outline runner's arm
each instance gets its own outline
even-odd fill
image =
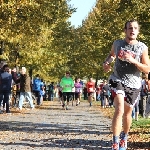
[[[63,81],[61,79],[60,83],[60,87],[63,88]]]
[[[75,84],[73,80],[72,81],[72,88],[76,87],[75,86],[74,84]]]
[[[114,61],[116,56],[115,55],[114,44],[113,44],[110,52],[108,56],[103,63],[103,67],[104,71],[108,72],[111,71],[111,67],[110,64]]]
[[[104,64],[109,64],[113,62],[116,56],[115,55],[114,48],[114,44],[113,44],[110,52],[107,58],[105,59]]]

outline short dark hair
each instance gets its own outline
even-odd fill
[[[70,74],[70,72],[68,71],[66,71],[66,74]]]
[[[9,68],[9,66],[7,64],[3,66],[3,70],[5,70],[5,68]]]
[[[137,22],[139,26],[140,29],[140,26],[137,20],[133,19],[128,21],[127,21],[124,26],[124,29],[128,29],[127,28],[128,23]]]
[[[36,77],[39,77],[39,74],[37,74]]]
[[[79,79],[81,78],[77,77],[76,76],[75,81],[76,83],[78,79]]]

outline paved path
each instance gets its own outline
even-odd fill
[[[31,110],[24,110],[23,113],[15,113],[15,112],[10,115],[0,114],[0,122],[1,120],[0,129],[0,150],[110,150],[111,143],[110,128],[110,121],[107,117],[106,119],[96,106],[89,107],[89,104],[85,101],[81,103],[78,107],[74,106],[70,106],[68,110],[62,110],[61,106],[57,100],[53,102],[45,102],[43,106],[37,109]]]

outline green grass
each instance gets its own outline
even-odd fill
[[[146,119],[141,117],[140,116],[138,121],[133,120],[132,125],[133,130],[135,128],[150,128],[150,119]]]

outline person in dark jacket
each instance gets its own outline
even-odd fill
[[[12,92],[12,106],[16,106],[17,104],[17,98],[20,97],[20,89],[19,84],[15,84],[15,80],[16,82],[18,78],[18,75],[16,67],[14,67],[11,72],[13,81]]]
[[[12,78],[15,82],[17,80],[18,76],[17,75],[17,71],[15,67],[14,67],[11,72],[12,76]]]
[[[48,93],[49,97],[48,95],[48,100],[53,101],[54,97],[54,82],[50,82],[52,83],[48,85],[49,89]]]
[[[103,97],[102,102],[102,107],[104,108],[109,107],[109,99],[110,89],[108,84],[106,80],[103,81],[102,93]]]
[[[17,79],[17,82],[21,83],[20,84],[20,93],[19,106],[19,110],[22,110],[23,102],[26,97],[29,102],[31,108],[33,109],[34,107],[32,98],[31,93],[31,81],[30,77],[26,72],[26,68],[24,67],[22,67],[21,74],[19,79]]]
[[[83,89],[84,100],[87,100],[88,99],[87,92],[87,88],[86,85]]]
[[[40,107],[41,103],[41,98],[40,91],[44,89],[43,86],[44,88],[43,83],[40,78],[39,75],[40,74],[37,74],[35,79],[33,81],[33,92],[37,98],[37,105],[39,105]]]
[[[140,94],[139,107],[139,112],[142,116],[143,117],[145,118],[146,104],[147,104],[148,96],[148,90],[147,79],[148,81],[147,76],[149,75],[144,74],[142,75],[141,88]]]
[[[3,72],[1,72],[0,77],[0,103],[1,105],[3,99],[3,103],[6,104],[6,113],[10,113],[9,106],[9,98],[11,91],[12,77],[12,76],[9,72],[8,74],[9,68],[9,66],[8,65],[4,65],[3,68]]]

